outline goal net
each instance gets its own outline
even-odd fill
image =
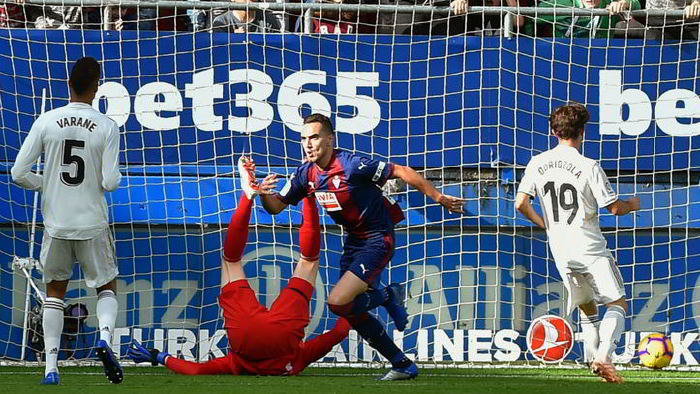
[[[222,356],[228,345],[218,304],[222,240],[242,189],[235,164],[241,154],[252,154],[261,176],[274,172],[287,177],[303,162],[299,133],[302,117],[314,111],[332,116],[338,148],[413,167],[445,193],[467,198],[464,215],[451,214],[416,190],[392,181],[384,190],[403,207],[407,219],[396,226],[396,253],[381,283],[401,282],[408,290],[409,327],[400,334],[381,307],[377,312],[398,345],[418,361],[448,366],[463,363],[537,363],[527,349],[525,335],[533,318],[547,314],[565,316],[565,291],[548,249],[546,235],[514,210],[515,193],[524,168],[531,156],[555,146],[547,124],[551,110],[571,100],[587,104],[591,116],[583,146],[583,155],[599,161],[621,196],[640,195],[642,210],[619,218],[601,210],[601,226],[621,269],[630,308],[625,333],[616,351],[615,362],[637,364],[635,346],[647,332],[668,333],[676,346],[674,365],[696,365],[700,355],[698,324],[700,317],[700,140],[697,57],[699,43],[577,38],[553,39],[522,34],[507,38],[483,28],[476,34],[437,35],[371,34],[217,34],[205,29],[195,32],[0,29],[0,321],[0,360],[35,361],[41,346],[32,330],[41,317],[30,309],[40,303],[23,275],[12,268],[13,256],[38,258],[43,230],[40,211],[33,243],[34,194],[13,184],[9,170],[34,120],[42,111],[68,104],[68,71],[77,58],[89,55],[102,61],[103,77],[94,105],[120,124],[122,186],[107,196],[120,274],[117,278],[119,309],[113,347],[123,356],[132,338],[193,361]],[[269,306],[287,283],[298,255],[299,206],[272,217],[258,204],[253,213],[244,269],[262,304]],[[312,302],[309,337],[332,328],[336,318],[326,307],[327,296],[338,278],[344,232],[323,214],[321,270]],[[90,360],[97,339],[94,290],[86,288],[76,265],[65,304],[83,303],[90,314],[63,338],[61,359]],[[332,363],[382,361],[354,332],[321,362]],[[581,342],[577,339],[568,361],[584,362]],[[41,291],[41,275],[35,268],[31,274]],[[580,331],[577,312],[570,319],[575,332]]]

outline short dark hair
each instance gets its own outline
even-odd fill
[[[556,109],[550,116],[549,120],[553,133],[558,137],[566,140],[578,138],[582,133],[583,128],[589,119],[589,115],[588,111],[584,105],[576,102],[569,102],[569,103]]]
[[[333,125],[330,119],[326,116],[322,114],[318,113],[314,113],[305,117],[303,120],[303,124],[316,123],[320,123],[322,126],[322,130],[323,130],[329,133],[334,133]]]
[[[101,68],[100,65],[94,57],[83,57],[76,62],[71,72],[70,76],[69,83],[73,90],[77,95],[81,95],[99,81],[101,72]]]

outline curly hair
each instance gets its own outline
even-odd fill
[[[584,127],[589,119],[589,114],[585,106],[582,104],[574,102],[569,102],[569,103],[556,109],[550,116],[549,120],[553,134],[560,138],[565,140],[578,138],[583,132]]]

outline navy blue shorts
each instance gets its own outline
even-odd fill
[[[372,288],[377,288],[382,271],[388,264],[393,256],[395,248],[395,236],[393,230],[391,232],[364,239],[354,237],[350,235],[346,238],[343,250],[343,254],[340,259],[340,278],[348,270],[352,272],[367,283]]]

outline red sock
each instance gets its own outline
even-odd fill
[[[167,358],[166,363],[167,368],[179,374],[190,375],[202,375],[225,374],[237,374],[234,362],[232,359],[232,353],[229,353],[229,355],[224,357],[219,358],[203,363],[197,363],[184,360],[171,356]]]
[[[305,259],[311,261],[318,260],[320,253],[320,221],[315,198],[311,197],[307,197],[304,201],[303,206],[303,215],[304,217],[302,225],[300,229],[300,248],[301,256]]]
[[[241,260],[248,237],[248,229],[252,208],[252,201],[247,198],[245,193],[241,193],[239,205],[230,222],[228,228],[226,241],[224,245],[224,256],[227,261],[236,262]]]

